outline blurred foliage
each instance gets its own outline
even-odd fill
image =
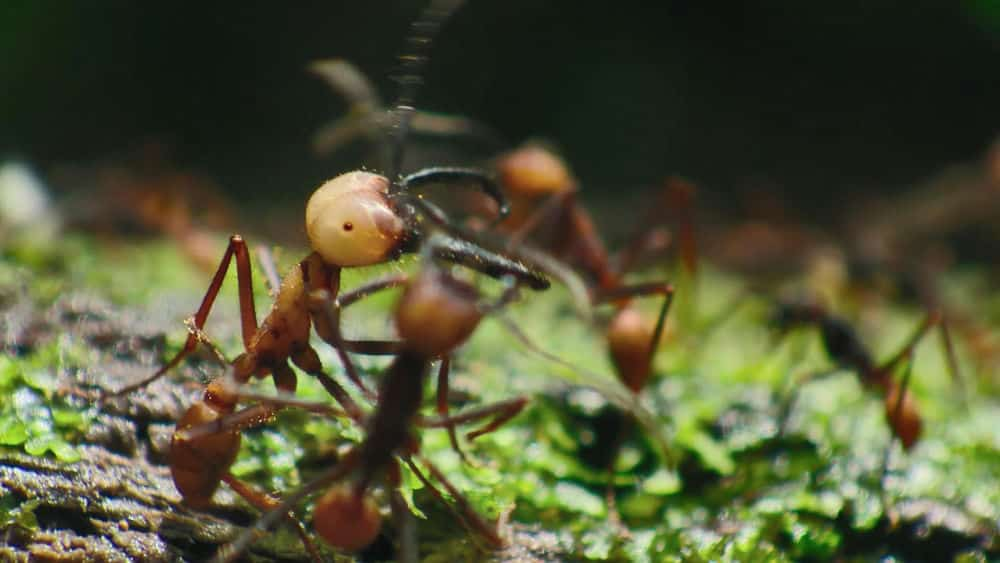
[[[878,557],[973,561],[999,556],[996,527],[1000,517],[1000,383],[958,340],[965,385],[959,388],[947,378],[939,340],[928,337],[916,350],[912,385],[925,418],[925,437],[911,453],[893,445],[884,495],[900,520],[893,528],[881,499],[879,473],[889,437],[880,401],[864,391],[852,374],[844,372],[806,383],[803,378],[831,366],[814,331],[798,331],[779,341],[766,325],[768,302],[744,291],[740,280],[705,266],[695,292],[689,279],[682,283],[657,365],[657,378],[641,395],[656,427],[623,423],[601,390],[617,389],[598,329],[578,319],[563,288],[527,295],[506,312],[540,347],[581,367],[578,374],[529,351],[496,319],[487,319],[454,361],[452,379],[459,409],[522,394],[533,398],[527,410],[503,428],[466,445],[475,463],[462,463],[442,430],[423,431],[422,448],[484,516],[493,519],[509,512],[511,519],[556,533],[561,548],[576,559],[591,561],[737,561],[868,560]],[[194,309],[207,283],[167,243],[101,243],[85,238],[70,238],[57,250],[6,249],[0,268],[0,286],[6,292],[19,283],[36,303],[48,305],[70,290],[102,293],[123,308],[145,308],[176,295],[184,295],[175,327],[165,326],[173,350],[182,345],[184,333],[180,320]],[[78,456],[73,445],[97,410],[69,410],[54,387],[54,372],[101,363],[100,355],[65,336],[24,356],[0,356],[0,443],[72,463]],[[289,491],[326,467],[344,446],[362,441],[364,432],[352,424],[286,409],[272,425],[248,432],[233,473],[271,489]],[[427,562],[474,557],[475,547],[412,475],[405,475],[402,491],[416,512]],[[887,301],[861,303],[844,294],[841,304],[879,358],[889,356],[920,320],[923,311]],[[992,321],[1000,316],[1000,301],[975,269],[941,279],[945,295]],[[359,303],[344,314],[349,337],[391,335],[388,311],[397,294],[392,290]],[[235,322],[235,283],[228,282],[218,302],[219,312],[207,328],[230,358],[241,350]],[[625,530],[609,525],[605,493],[609,429],[628,429],[612,478]],[[383,272],[413,269],[413,258],[388,266],[345,271],[345,289]],[[0,505],[0,524],[35,527],[30,507]],[[329,400],[320,385],[303,373],[297,395],[306,400]],[[387,359],[358,358],[364,376],[374,385]],[[675,458],[670,466],[651,435],[654,431],[667,437]],[[340,366],[328,346],[317,344],[326,367]],[[279,261],[287,268],[298,253],[280,250]],[[269,301],[261,279],[257,278],[258,304]],[[646,272],[647,278],[672,275],[665,270]],[[780,415],[789,404],[789,415],[782,433]]]
[[[512,144],[536,135],[558,143],[591,193],[612,197],[658,184],[666,173],[679,173],[696,179],[714,193],[738,194],[751,187],[775,186],[784,196],[822,211],[841,202],[842,193],[901,188],[932,170],[981,151],[997,133],[992,116],[1000,90],[995,71],[999,43],[997,0],[917,0],[903,4],[890,0],[809,3],[787,0],[726,5],[689,1],[587,3],[568,0],[468,1],[437,39],[418,104],[423,109],[470,115],[498,129]],[[323,119],[343,113],[342,103],[303,70],[310,61],[337,56],[358,64],[391,100],[396,90],[388,77],[408,26],[425,0],[329,1],[287,9],[276,3],[219,4],[106,2],[100,5],[32,0],[6,0],[0,6],[0,152],[22,156],[47,171],[53,165],[107,158],[152,137],[171,146],[180,165],[207,173],[233,195],[269,206],[278,201],[298,204],[310,188],[339,171],[357,168],[361,149],[321,162],[309,154],[309,137]]]

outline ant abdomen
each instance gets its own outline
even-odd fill
[[[894,381],[889,381],[889,387],[884,399],[886,418],[888,423],[893,430],[894,435],[898,437],[905,450],[911,449],[918,441],[922,433],[922,421],[915,402],[909,390],[903,392],[902,400],[900,404],[900,385]]]
[[[538,145],[529,144],[501,156],[497,161],[496,167],[502,183],[509,190],[511,197],[536,197],[567,192],[574,190],[575,182],[566,165],[561,159],[548,150]]]
[[[650,341],[655,329],[654,324],[643,318],[639,311],[633,307],[627,306],[617,312],[612,319],[606,331],[606,335],[612,360],[623,383],[635,393],[640,393],[652,371]]]
[[[233,431],[208,434],[192,439],[180,439],[179,433],[194,427],[219,420],[223,415],[203,401],[197,401],[189,408],[178,422],[172,439],[169,457],[171,473],[175,484],[187,505],[196,508],[203,508],[208,506],[223,476],[235,461],[241,442],[240,433]]]
[[[395,318],[398,332],[411,348],[428,357],[436,357],[456,348],[468,338],[478,325],[484,314],[479,306],[478,294],[473,286],[432,269],[426,269],[406,288],[397,307]]]
[[[390,183],[388,179],[377,174],[361,171],[353,171],[338,176],[328,181],[314,192],[306,205],[306,228],[311,247],[328,263],[344,267],[371,265],[386,262],[398,249],[405,232],[404,222],[390,204],[388,197]]]
[[[381,515],[375,502],[368,493],[360,493],[348,484],[341,484],[333,487],[317,501],[313,514],[313,525],[318,535],[331,546],[350,552],[361,550],[373,542],[381,530]]]

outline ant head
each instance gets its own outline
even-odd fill
[[[575,182],[565,162],[552,151],[537,144],[527,144],[519,148],[500,156],[496,166],[503,185],[509,189],[512,194],[527,197],[532,197],[569,192],[575,188]]]
[[[463,343],[474,330],[483,316],[479,303],[479,294],[473,286],[457,279],[433,267],[423,269],[407,287],[397,306],[395,317],[398,332],[408,345],[423,354],[432,357],[447,353]]]
[[[332,546],[347,551],[358,551],[370,545],[378,535],[381,529],[381,516],[375,503],[369,495],[357,492],[349,485],[341,484],[333,487],[318,500],[314,508],[313,523],[316,533]]]
[[[328,263],[345,267],[378,264],[391,258],[397,251],[405,237],[405,224],[390,204],[389,195],[390,182],[387,178],[370,172],[354,171],[338,176],[326,182],[310,197],[306,209],[306,225],[311,247]]]

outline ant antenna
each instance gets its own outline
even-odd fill
[[[399,84],[399,92],[393,111],[394,120],[388,133],[389,139],[387,176],[392,183],[393,192],[399,190],[397,179],[401,172],[405,141],[415,109],[414,105],[417,93],[423,81],[422,75],[433,40],[441,26],[463,2],[463,0],[431,0],[411,26],[397,70],[391,75],[391,79]]]

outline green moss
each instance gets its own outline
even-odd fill
[[[671,318],[654,380],[640,398],[649,420],[622,434],[622,453],[613,470],[618,506],[631,535],[623,539],[607,522],[607,463],[595,460],[614,446],[606,434],[626,392],[616,383],[598,330],[575,317],[568,294],[559,288],[527,296],[508,310],[509,317],[542,348],[584,369],[576,370],[529,352],[498,320],[486,320],[455,360],[451,385],[469,407],[523,393],[533,401],[511,424],[464,446],[476,463],[462,463],[442,430],[422,431],[422,450],[485,517],[493,519],[511,511],[512,519],[557,531],[568,557],[584,560],[635,561],[782,561],[891,557],[923,549],[919,533],[888,529],[878,478],[889,436],[880,402],[846,372],[805,383],[805,376],[831,366],[814,331],[800,331],[780,341],[766,328],[767,302],[754,296],[739,301],[740,281],[705,267],[695,299]],[[950,530],[974,546],[989,540],[1000,517],[1000,409],[996,395],[998,384],[987,365],[980,373],[968,347],[957,337],[966,384],[965,394],[949,380],[938,340],[930,337],[917,348],[912,386],[926,420],[925,437],[911,453],[894,448],[885,496],[894,507],[925,500],[953,507],[987,528]],[[57,259],[34,257],[0,265],[0,286],[29,285],[32,297],[43,305],[68,288],[91,288],[120,304],[141,307],[165,294],[180,294],[196,305],[206,282],[165,242],[107,249],[88,239],[75,239]],[[70,408],[53,389],[56,372],[89,365],[99,359],[89,349],[60,338],[24,357],[0,357],[0,444],[69,461],[77,455],[72,445],[89,423],[90,412]],[[288,409],[264,429],[248,432],[233,473],[274,491],[292,489],[335,460],[339,448],[362,441],[365,431],[353,424]],[[474,549],[447,512],[440,510],[418,479],[406,469],[400,491],[420,519],[421,538],[441,542],[422,546],[428,562],[466,556]],[[858,311],[860,331],[879,358],[889,356],[920,320],[922,311],[888,302],[862,309],[845,297],[844,312]],[[354,337],[391,337],[390,309],[399,292],[390,291],[359,303],[345,314],[346,331]],[[943,282],[944,294],[957,303],[983,304],[984,322],[1000,319],[1000,301],[976,273],[961,272]],[[346,271],[345,289],[379,274],[410,269],[412,259],[400,265]],[[321,385],[302,373],[297,396],[310,400],[329,400]],[[358,358],[368,385],[376,386],[387,359]],[[30,523],[30,507],[3,506],[0,521]],[[242,350],[237,330],[216,342],[230,358]],[[327,345],[316,343],[325,366],[339,378],[339,361]],[[986,559],[986,552],[972,546],[953,553],[966,562]],[[216,305],[235,311],[235,292],[229,281]],[[171,347],[180,347],[186,333],[180,323],[167,331]],[[905,515],[915,531],[936,523],[911,512]],[[259,311],[269,301],[261,279],[255,278]],[[674,464],[668,466],[655,434],[668,441]],[[789,414],[782,434],[780,415],[787,406]],[[371,405],[347,384],[361,405]],[[657,304],[643,302],[652,314]],[[192,311],[177,311],[178,320]]]
[[[17,447],[32,455],[52,455],[61,461],[70,462],[79,460],[79,454],[72,444],[86,429],[90,421],[90,414],[70,407],[56,393],[53,369],[74,369],[79,358],[72,351],[62,354],[58,343],[41,348],[25,358],[0,355],[0,445]]]

